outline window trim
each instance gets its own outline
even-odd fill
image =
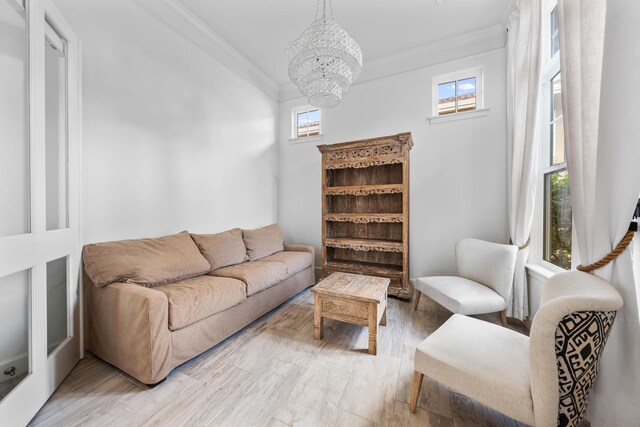
[[[291,137],[288,141],[294,142],[313,141],[317,141],[323,138],[322,130],[323,124],[322,109],[311,105],[306,105],[298,107],[292,109],[291,116]],[[298,114],[313,111],[317,110],[320,117],[319,122],[319,126],[318,135],[297,136],[297,118]]]
[[[475,68],[465,69],[445,74],[437,75],[432,78],[432,92],[431,96],[432,100],[431,104],[432,108],[431,115],[428,119],[431,123],[436,123],[442,121],[451,121],[449,120],[436,120],[448,117],[455,117],[467,115],[466,118],[481,116],[486,115],[489,110],[484,104],[484,90],[483,67],[473,67]],[[438,115],[438,86],[439,84],[468,79],[469,78],[476,78],[476,106],[475,110],[456,112],[444,115]],[[483,112],[486,114],[471,114],[476,112]]]
[[[431,124],[435,124],[467,119],[486,116],[489,114],[490,108],[482,108],[474,110],[455,113],[440,116],[428,117],[427,119]]]

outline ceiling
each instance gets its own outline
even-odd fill
[[[513,0],[448,0],[438,5],[435,0],[333,0],[334,19],[362,46],[365,67],[372,60],[435,43],[442,40],[496,26],[502,23]],[[178,0],[184,7],[223,38],[270,78],[281,86],[289,82],[287,70],[289,60],[284,50],[313,22],[316,6],[316,0]]]

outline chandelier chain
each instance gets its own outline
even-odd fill
[[[326,12],[327,8],[326,6],[327,0],[318,0],[316,6],[315,19],[316,21],[320,19],[325,20],[326,20],[327,17]],[[328,0],[329,6],[329,19],[332,20],[334,19],[332,3],[332,0]],[[320,17],[320,4],[322,1],[322,14]]]

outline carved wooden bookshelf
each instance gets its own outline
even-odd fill
[[[413,143],[410,132],[401,134],[351,142],[317,146],[322,154],[322,243],[323,277],[337,271],[387,277],[392,280],[387,293],[408,300],[413,294],[409,280],[409,153]]]

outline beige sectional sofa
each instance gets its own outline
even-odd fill
[[[255,230],[234,229],[222,233],[206,235],[185,232],[160,238],[120,241],[86,245],[83,250],[85,303],[85,345],[88,350],[146,384],[153,384],[161,381],[176,367],[220,342],[314,283],[314,250],[313,246],[285,244],[277,224]]]

